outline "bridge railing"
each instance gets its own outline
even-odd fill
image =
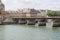
[[[21,14],[23,13],[19,14],[21,13],[17,14],[18,13],[14,14],[7,14],[6,17],[9,18],[60,18],[60,17],[56,16],[52,17],[50,16],[46,17],[48,16],[39,16],[36,14],[28,14],[28,15],[25,13]]]

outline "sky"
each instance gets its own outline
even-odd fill
[[[39,9],[43,9],[56,10],[60,10],[60,0],[2,0],[3,4],[5,5],[5,9],[8,10],[15,10],[25,8],[30,8]]]

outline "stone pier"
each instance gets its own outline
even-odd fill
[[[35,21],[33,20],[27,20],[27,24],[30,25],[35,25]]]
[[[27,23],[26,20],[23,20],[19,19],[18,23],[21,24],[26,24]]]
[[[35,24],[37,24],[39,26],[45,26],[46,24],[45,20],[43,19],[38,19],[38,21],[37,19]]]
[[[5,18],[7,19],[3,20],[3,24],[14,24],[14,23],[13,19],[9,18]]]
[[[38,26],[39,26],[40,22],[41,21],[37,20],[36,21],[35,25]]]
[[[53,27],[53,20],[51,19],[47,19],[46,26],[46,27],[51,28]]]
[[[0,19],[0,24],[2,24],[2,19]]]

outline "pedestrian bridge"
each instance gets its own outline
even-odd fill
[[[13,18],[24,19],[60,19],[60,17],[11,17],[9,18]]]
[[[25,14],[23,14],[17,13],[19,14],[15,13],[17,14],[7,14],[4,16],[3,14],[4,18],[17,18],[21,19],[22,18],[26,19],[30,18],[31,20],[31,18],[38,19],[60,19],[60,17],[51,17],[43,16],[39,16],[36,14],[31,14],[33,15],[27,14],[29,15]]]
[[[10,22],[14,22],[14,23],[27,23],[28,24],[32,23],[32,24],[35,24],[36,21],[37,21],[37,24],[40,24],[41,23],[41,19],[46,20],[47,21],[46,24],[48,26],[50,23],[52,27],[53,23],[55,21],[55,19],[59,19],[60,20],[60,17],[47,17],[47,16],[38,16],[38,15],[36,15],[35,14],[31,16],[31,15],[28,15],[28,16],[26,14],[23,15],[23,14],[7,14],[7,15],[3,15],[0,17],[1,19],[9,19],[10,20]],[[5,22],[4,20],[3,21],[2,20],[0,22],[2,23],[2,22]],[[12,19],[10,20],[10,19]],[[12,20],[12,21],[11,21]],[[7,21],[6,22],[7,22]]]

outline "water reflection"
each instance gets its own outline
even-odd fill
[[[1,34],[1,36],[0,36],[1,40],[59,40],[60,39],[60,27],[55,27],[51,29],[46,28],[45,26],[40,26],[36,28],[35,26],[31,25],[30,26],[27,26],[27,25],[4,25],[4,26],[0,26],[0,34]],[[3,37],[1,38],[1,36]],[[3,36],[2,35],[3,35]]]

